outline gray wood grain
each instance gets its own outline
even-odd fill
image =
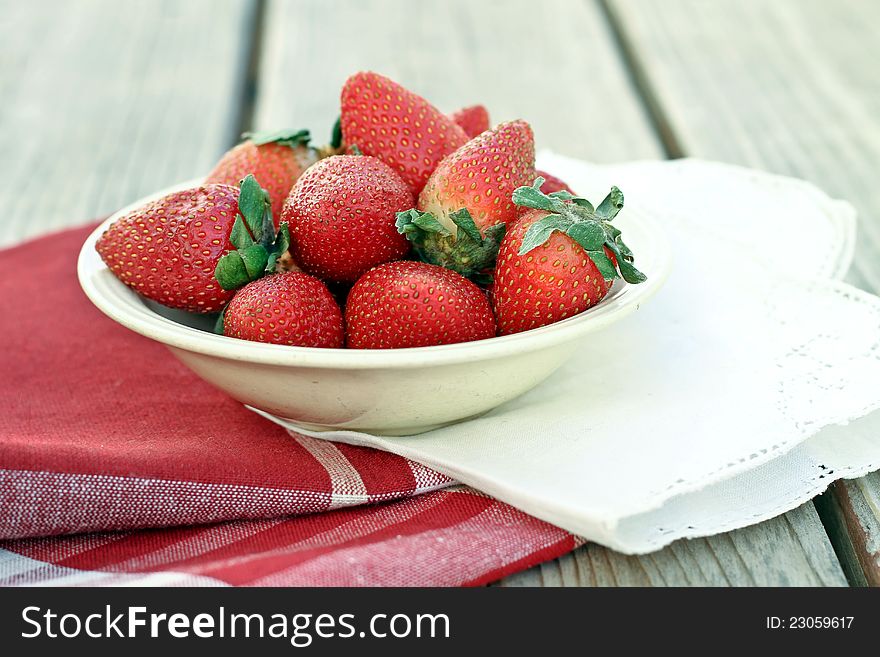
[[[235,138],[253,5],[250,0],[127,0],[43,1],[35,3],[0,0],[0,153],[0,204],[4,209],[1,245],[57,228],[84,223],[158,189],[203,174]]]
[[[811,180],[831,194],[851,201],[860,212],[860,229],[855,266],[875,289],[880,289],[880,186],[875,183],[880,164],[880,66],[880,40],[876,36],[880,17],[880,3],[857,0],[719,0],[711,2],[696,0],[605,0],[635,54],[639,68],[643,69],[680,147],[686,154],[737,163]]]
[[[564,557],[507,578],[501,582],[501,586],[839,586],[847,584],[835,556],[812,504],[806,504],[781,517],[761,524],[705,539],[681,540],[658,552],[638,557],[626,556],[597,545],[587,545]]]
[[[626,70],[604,16],[596,2],[543,1],[538,10],[532,1],[415,3],[402,0],[372,0],[368,2],[274,0],[268,6],[254,127],[309,127],[321,140],[338,114],[338,92],[345,78],[354,71],[368,69],[384,73],[426,96],[446,112],[477,101],[487,105],[495,121],[522,116],[534,125],[538,146],[597,161],[662,157],[663,149]],[[652,555],[630,558],[590,544],[563,558],[504,580],[502,585],[641,585],[734,584],[846,585],[846,580],[811,502],[779,518],[722,536],[680,542]],[[538,48],[535,35],[544,35]]]
[[[495,122],[523,117],[533,125],[540,146],[563,153],[603,161],[658,157],[662,152],[641,104],[633,102],[634,93],[600,11],[595,5],[558,0],[535,2],[501,0],[422,2],[403,0],[301,0],[297,2],[269,1],[256,112],[256,127],[310,127],[318,139],[325,140],[338,113],[338,95],[345,78],[359,70],[376,70],[429,97],[441,110],[450,112],[469,104],[484,103]]]
[[[655,99],[665,123],[673,127],[675,145],[688,154],[734,162],[805,178],[854,204],[859,211],[859,229],[854,266],[847,279],[866,289],[880,292],[880,186],[875,182],[880,165],[880,69],[874,63],[880,59],[877,26],[880,22],[880,3],[849,0],[831,3],[820,0],[719,0],[711,3],[694,0],[670,0],[661,4],[647,0],[607,0],[609,10],[648,87],[646,95]],[[858,481],[838,483],[833,489],[836,500],[825,511],[839,516],[828,520],[833,542],[846,561],[851,553],[858,563],[845,563],[854,580],[880,585],[880,477],[875,474]]]
[[[843,564],[855,570],[858,565],[866,585],[880,588],[880,471],[859,479],[838,481],[833,487],[833,498],[836,505],[834,510],[842,525],[839,530],[840,542],[846,546],[852,546],[852,554],[846,558],[855,560]]]

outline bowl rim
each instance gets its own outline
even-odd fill
[[[430,365],[451,365],[469,361],[482,361],[542,349],[601,329],[633,312],[660,289],[668,276],[672,265],[671,249],[657,222],[644,210],[628,213],[626,222],[637,227],[651,247],[647,282],[637,285],[625,285],[619,294],[610,296],[589,310],[556,323],[514,334],[475,341],[443,345],[394,349],[356,349],[300,347],[246,341],[206,332],[174,321],[151,310],[136,292],[114,277],[95,251],[95,242],[113,221],[146,203],[171,193],[203,184],[203,178],[197,178],[167,188],[137,200],[110,216],[91,232],[81,247],[77,262],[77,274],[81,288],[92,303],[110,318],[137,333],[171,347],[204,355],[265,365],[350,369],[391,369],[420,367]],[[111,285],[117,294],[108,294],[103,287]]]

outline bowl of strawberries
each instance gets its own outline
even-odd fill
[[[421,97],[379,74],[367,72],[351,75],[342,89],[340,118],[330,144],[315,148],[304,129],[246,134],[242,143],[226,153],[207,177],[164,190],[115,213],[92,233],[79,253],[78,276],[85,293],[101,311],[127,328],[164,344],[199,376],[247,405],[312,430],[347,429],[387,435],[407,435],[477,416],[528,391],[561,366],[586,337],[634,311],[659,288],[669,269],[669,250],[655,223],[642,212],[620,215],[624,194],[615,187],[598,205],[576,195],[563,181],[535,169],[534,138],[529,124],[519,119],[490,127],[486,110],[478,105],[448,117]]]

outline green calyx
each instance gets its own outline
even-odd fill
[[[332,128],[330,146],[333,149],[337,151],[341,149],[343,141],[343,137],[341,123],[341,114],[336,120]]]
[[[230,236],[230,241],[236,249],[227,253],[220,258],[215,268],[215,278],[224,290],[234,290],[269,273],[274,272],[277,259],[287,251],[290,243],[290,236],[287,224],[283,222],[276,234],[268,192],[260,187],[254,176],[250,174],[241,181],[238,205],[240,213],[236,216]]]
[[[219,313],[213,328],[213,332],[218,335],[224,335],[225,315],[225,309]]]
[[[262,145],[272,143],[278,143],[294,148],[301,145],[303,146],[308,145],[311,138],[309,130],[305,129],[301,130],[295,130],[288,129],[284,130],[274,130],[244,133],[242,137],[251,141],[256,145]]]
[[[646,276],[633,265],[633,253],[622,240],[621,233],[611,222],[623,207],[624,201],[623,193],[615,186],[602,202],[595,208],[588,200],[564,191],[545,194],[539,190],[545,179],[539,176],[533,185],[520,187],[513,191],[512,200],[516,205],[546,211],[547,215],[530,226],[525,235],[518,253],[524,255],[546,242],[555,230],[566,234],[581,246],[596,265],[603,277],[608,280],[621,277],[628,283],[637,284],[646,280]],[[615,255],[617,267],[605,251],[606,247]]]
[[[472,278],[481,277],[483,271],[493,267],[501,241],[504,236],[506,226],[502,223],[486,228],[482,234],[468,210],[464,208],[450,214],[450,218],[458,229],[455,235],[431,213],[412,209],[396,214],[396,229],[411,242],[415,251],[421,260],[451,269],[464,276]]]

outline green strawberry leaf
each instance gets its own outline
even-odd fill
[[[341,116],[338,116],[334,124],[332,129],[330,145],[334,150],[338,150],[342,145],[343,136],[342,135],[341,120]]]
[[[405,235],[412,241],[409,235],[415,235],[420,232],[437,233],[444,235],[451,235],[451,232],[430,213],[421,211],[414,209],[396,213],[396,219],[395,224],[398,232]]]
[[[348,148],[348,154],[356,156],[362,156],[364,155],[362,151],[357,144],[351,144]]]
[[[276,268],[276,264],[279,258],[288,250],[290,243],[290,237],[289,228],[287,222],[283,222],[281,225],[275,238],[268,248],[268,258],[265,266],[264,273],[268,274],[274,272]]]
[[[600,273],[604,279],[609,280],[617,278],[618,274],[611,259],[607,255],[603,249],[592,251],[587,251],[588,255],[596,265]]]
[[[514,190],[512,197],[513,202],[518,205],[535,209],[539,209],[561,214],[565,214],[569,211],[570,205],[566,203],[570,194],[564,191],[554,192],[548,195],[541,192],[540,187],[544,182],[544,178],[539,176],[532,186],[523,186]]]
[[[267,261],[264,270],[264,274],[267,275],[275,272],[278,259],[280,256],[279,252],[272,252],[268,253]]]
[[[224,317],[225,309],[219,313],[217,319],[213,328],[213,333],[220,335],[224,335],[224,323],[225,319]]]
[[[478,243],[482,243],[483,238],[470,213],[465,207],[449,214],[450,218],[453,222],[460,230],[459,237],[462,237],[462,232],[473,240]]]
[[[275,225],[271,208],[271,204],[267,190],[263,190],[264,194],[264,207],[261,230],[261,237],[260,242],[266,246],[272,244],[275,238]]]
[[[431,236],[439,239],[435,240],[428,239],[416,252],[426,261],[443,266],[469,278],[479,277],[482,272],[494,268],[497,253],[506,231],[506,225],[501,222],[485,229],[482,235],[477,231],[478,240],[471,233],[462,229],[455,237],[449,236],[441,237],[436,233]]]
[[[554,231],[567,232],[573,224],[571,219],[558,214],[549,214],[531,225],[524,236],[517,255],[524,255],[546,242]]]
[[[239,250],[238,253],[245,267],[249,280],[255,280],[261,277],[265,273],[269,255],[265,247],[261,244],[256,244],[248,248]]]
[[[500,245],[506,234],[507,226],[505,223],[499,223],[488,227],[483,232],[483,241],[481,245],[481,251],[483,255],[482,260],[485,263],[483,269],[494,268],[498,252]]]
[[[537,221],[525,232],[518,254],[523,255],[546,241],[555,229],[563,232],[584,248],[606,279],[613,279],[621,276],[629,283],[637,284],[646,280],[646,276],[633,265],[633,253],[622,240],[621,231],[610,223],[624,206],[624,194],[615,186],[595,210],[587,199],[574,196],[564,191],[547,194],[541,193],[539,187],[543,181],[539,178],[533,186],[517,188],[511,197],[516,205],[548,211],[548,215]],[[606,247],[616,256],[617,268],[605,252]]]
[[[268,202],[266,193],[260,186],[253,174],[249,174],[240,182],[239,207],[239,212],[244,219],[255,241],[260,241],[263,236],[264,216]]]
[[[627,283],[636,284],[643,282],[647,279],[646,275],[640,271],[626,259],[618,259],[618,267],[620,270],[622,276]]]
[[[515,189],[512,196],[513,202],[518,205],[534,209],[553,211],[554,207],[553,199],[542,193],[534,187],[524,186]],[[538,180],[543,181],[540,177]]]
[[[595,213],[593,205],[587,199],[579,197],[574,197],[571,199],[574,204],[578,206],[586,209],[591,214]]]
[[[237,215],[230,236],[230,242],[238,249],[242,249],[247,248],[253,245],[254,241],[252,237],[240,215]]]
[[[618,248],[624,259],[631,261],[633,260],[633,253],[629,248],[622,240],[619,235],[615,238],[614,243]]]
[[[551,198],[556,198],[565,201],[569,201],[578,198],[566,190],[560,190],[550,193],[546,195]]]
[[[275,241],[275,249],[279,257],[285,253],[289,248],[291,240],[288,222],[282,222],[280,226],[278,234]]]
[[[282,130],[273,130],[254,132],[248,132],[243,134],[243,139],[248,139],[257,145],[262,145],[270,143],[278,143],[293,147],[308,144],[311,138],[309,129],[300,130],[284,129]]]
[[[472,231],[467,225],[467,218],[457,212],[460,231],[455,236],[429,213],[421,213],[415,209],[397,214],[397,224],[399,232],[403,233],[412,244],[416,254],[421,261],[449,268],[466,277],[473,277],[489,269],[493,268],[499,247],[506,230],[506,224],[500,223],[486,228],[482,233],[476,231],[476,240]]]
[[[223,256],[219,259],[215,268],[215,278],[223,290],[233,290],[247,283],[250,279],[244,262],[239,251],[231,251]]]
[[[288,250],[290,243],[289,227],[286,222],[282,223],[276,234],[268,192],[260,187],[254,176],[249,174],[242,180],[239,195],[239,214],[234,221],[229,240],[236,250],[225,254],[219,259],[215,268],[215,278],[224,290],[233,290],[274,271],[277,259]]]
[[[601,249],[606,240],[606,234],[599,223],[583,221],[572,223],[564,232],[587,251],[595,251]]]
[[[619,188],[613,186],[610,192],[595,210],[595,214],[600,218],[610,222],[618,213],[624,204],[624,199],[623,194]]]
[[[486,287],[490,286],[494,281],[494,275],[493,270],[489,269],[475,273],[470,278],[473,282],[481,286]]]

